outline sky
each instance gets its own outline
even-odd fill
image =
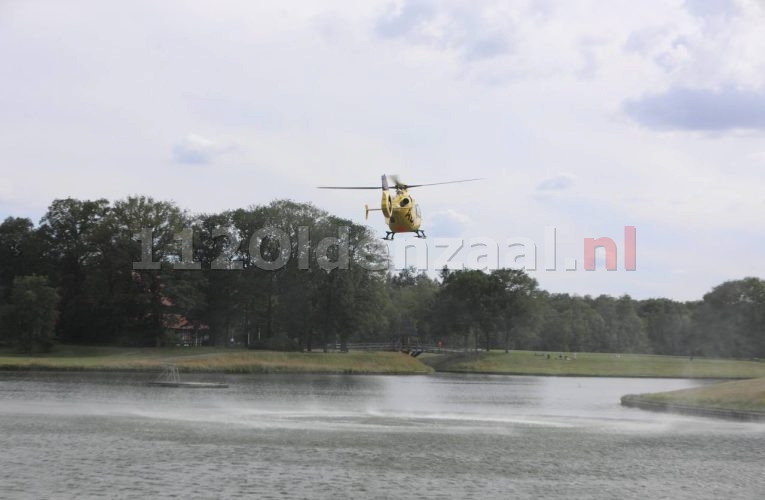
[[[524,240],[526,257],[515,264],[530,263],[530,242],[536,249],[536,269],[530,272],[549,292],[697,300],[721,282],[751,276],[765,277],[765,49],[765,0],[557,1],[350,0],[257,2],[233,1],[0,0],[0,220],[12,215],[38,221],[54,198],[117,199],[139,194],[172,201],[193,213],[209,213],[289,198],[365,224],[382,235],[387,228],[376,212],[364,221],[363,205],[379,203],[379,191],[317,191],[319,185],[378,185],[381,174],[397,174],[409,184],[481,177],[485,180],[462,184],[424,187],[412,192],[423,212],[429,267],[442,257],[443,244],[461,241],[464,247],[448,264],[455,268],[511,265],[515,254],[508,244]],[[617,270],[606,270],[602,251],[598,251],[595,271],[584,270],[584,240],[610,237],[617,248]],[[636,270],[625,270],[624,226],[635,227]],[[403,245],[422,241],[400,234],[389,250],[401,260]],[[556,244],[553,260],[549,236],[554,227]]]

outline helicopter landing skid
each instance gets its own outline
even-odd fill
[[[392,241],[393,240],[396,233],[391,231],[386,231],[386,235],[381,239],[388,241]],[[424,239],[427,238],[426,233],[422,230],[418,230],[416,231],[415,232],[415,237]]]

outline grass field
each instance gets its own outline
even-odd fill
[[[570,354],[550,353],[538,353],[527,351],[513,351],[509,353],[498,351],[487,352],[433,355],[423,355],[419,358],[437,371],[452,372],[506,374],[562,376],[652,377],[741,379],[765,377],[765,362],[748,361],[713,359],[664,356],[629,354],[585,353]]]
[[[407,355],[393,352],[305,353],[291,352],[253,351],[238,349],[212,348],[129,348],[73,346],[58,346],[51,354],[21,355],[0,351],[0,370],[36,369],[41,370],[113,370],[158,371],[165,364],[175,364],[181,371],[235,373],[273,373],[296,372],[403,374],[432,372],[432,368]]]
[[[730,410],[762,413],[765,418],[765,378],[725,382],[707,386],[668,392],[625,396],[638,404],[643,402],[666,405],[664,409],[673,410],[672,406],[708,410]]]
[[[346,353],[252,351],[241,349],[213,348],[130,348],[74,346],[57,346],[53,352],[45,354],[25,355],[14,354],[10,351],[0,351],[0,369],[99,370],[158,370],[165,364],[175,364],[182,371],[242,373],[288,372],[367,373],[428,373],[432,371],[534,375],[573,376],[652,377],[738,379],[765,377],[765,363],[760,362],[646,355],[589,353],[568,354],[550,353],[538,353],[526,351],[446,354],[424,354],[417,358],[394,352],[366,352],[354,351]]]

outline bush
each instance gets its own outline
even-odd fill
[[[270,338],[257,340],[253,341],[251,340],[248,346],[249,349],[260,350],[287,351],[296,351],[300,350],[299,342],[289,338],[286,334],[281,333]]]

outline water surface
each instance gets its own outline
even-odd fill
[[[0,498],[648,498],[760,498],[765,488],[765,425],[648,412],[619,406],[623,394],[687,388],[704,382],[686,380],[458,375],[410,376],[258,375],[248,376],[189,376],[185,379],[228,381],[229,389],[177,389],[147,386],[148,374],[0,373]]]

